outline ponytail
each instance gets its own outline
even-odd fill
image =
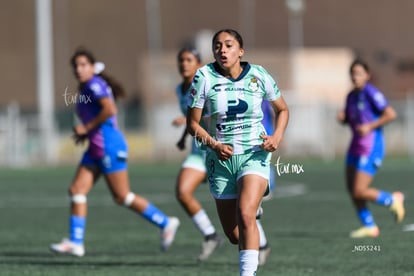
[[[105,73],[101,73],[97,76],[99,76],[106,81],[109,86],[111,87],[114,99],[115,100],[125,97],[126,95],[125,91],[122,85],[116,80],[113,77],[109,76]]]

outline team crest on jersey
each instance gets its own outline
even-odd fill
[[[254,76],[253,79],[252,77],[248,86],[248,88],[254,92],[258,91],[259,87],[257,81],[257,80]]]
[[[190,92],[191,96],[193,96],[193,97],[197,94],[197,90],[194,88],[192,88]]]

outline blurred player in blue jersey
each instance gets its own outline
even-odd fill
[[[360,60],[355,60],[350,67],[350,73],[354,88],[347,96],[345,110],[338,114],[338,120],[349,125],[352,131],[352,139],[348,151],[346,159],[346,177],[347,187],[360,220],[362,224],[362,227],[350,233],[350,238],[377,237],[379,234],[379,229],[375,222],[372,214],[368,208],[367,203],[369,201],[389,208],[394,215],[398,223],[402,222],[405,212],[403,201],[405,196],[400,192],[396,192],[392,193],[370,187],[374,177],[383,160],[385,153],[384,137],[382,127],[396,118],[396,112],[389,104],[387,100],[379,90],[369,82],[370,76],[369,66],[364,62]]]
[[[118,128],[117,123],[115,98],[123,96],[123,89],[117,82],[103,74],[97,74],[96,60],[90,52],[84,49],[78,49],[70,61],[79,84],[79,93],[76,108],[77,113],[82,123],[74,127],[74,134],[75,142],[80,143],[88,139],[89,145],[82,158],[69,191],[71,202],[71,213],[69,221],[69,239],[65,238],[62,242],[50,246],[51,250],[56,253],[73,255],[81,257],[85,254],[84,239],[87,211],[87,195],[100,175],[103,175],[116,203],[124,206],[139,214],[148,221],[160,228],[162,250],[168,249],[172,243],[180,223],[177,217],[169,217],[146,199],[130,191],[127,169],[127,163],[128,153],[125,138]]]
[[[266,133],[270,134],[274,132],[275,118],[275,114],[273,109],[271,105],[268,101],[264,100],[262,103],[262,107],[263,115],[262,123],[266,131]],[[275,190],[276,185],[275,172],[275,168],[274,164],[271,164],[270,167],[269,188],[269,190],[270,190],[268,195],[264,197],[264,200],[268,200],[271,199]]]
[[[239,268],[241,276],[249,276],[256,275],[259,262],[260,230],[256,221],[256,216],[260,203],[268,188],[271,152],[277,149],[282,138],[288,122],[289,113],[288,108],[274,80],[263,67],[240,61],[244,54],[243,39],[237,31],[230,29],[222,29],[215,34],[212,41],[212,46],[215,62],[205,65],[198,70],[193,80],[190,90],[191,99],[187,113],[187,124],[190,134],[207,147],[206,161],[208,178],[210,185],[210,191],[215,199],[217,211],[224,231],[230,242],[239,246]],[[261,105],[264,98],[270,102],[277,116],[277,121],[274,133],[267,133],[262,123],[263,113]],[[206,129],[201,126],[200,121],[203,116],[206,121]]]
[[[205,151],[203,151],[196,145],[194,137],[192,140],[191,151],[183,163],[177,178],[176,187],[176,195],[177,199],[187,214],[192,220],[194,224],[204,237],[201,254],[198,256],[198,260],[202,261],[206,260],[223,241],[221,237],[217,234],[214,226],[201,204],[194,196],[194,192],[206,178],[205,155]],[[173,126],[179,126],[187,124],[185,116],[187,111],[188,97],[188,90],[190,86],[197,69],[201,66],[201,59],[200,55],[196,49],[192,47],[184,47],[178,53],[177,60],[179,72],[182,78],[182,82],[176,87],[176,94],[179,101],[180,108],[183,115],[173,120]],[[185,150],[185,141],[188,134],[186,127],[182,136],[176,146],[181,150]]]

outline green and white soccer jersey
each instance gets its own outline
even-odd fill
[[[260,150],[259,145],[263,142],[260,136],[265,130],[261,122],[263,115],[261,105],[264,98],[270,101],[274,101],[280,97],[280,92],[275,81],[263,67],[243,62],[242,65],[244,69],[241,75],[238,79],[230,79],[223,76],[217,72],[214,63],[207,64],[198,70],[194,78],[190,92],[192,98],[189,102],[189,106],[193,108],[204,108],[205,113],[203,115],[207,122],[207,130],[212,137],[223,144],[228,144],[232,146],[234,154],[240,154],[252,151]]]

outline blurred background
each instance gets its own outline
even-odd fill
[[[211,39],[216,30],[233,27],[241,33],[245,41],[246,61],[264,66],[275,78],[290,108],[291,118],[279,155],[303,158],[309,157],[330,160],[342,157],[348,145],[350,130],[336,122],[336,114],[344,105],[345,98],[350,88],[349,65],[356,56],[369,62],[373,76],[372,82],[380,88],[398,112],[399,119],[385,128],[389,155],[414,156],[414,58],[414,38],[412,34],[414,1],[408,0],[391,1],[385,0],[344,1],[340,0],[227,0],[196,1],[192,0],[55,0],[0,0],[0,58],[2,66],[0,70],[0,166],[28,166],[36,164],[77,163],[84,148],[75,147],[71,139],[71,129],[75,121],[71,99],[78,91],[69,60],[76,48],[82,46],[92,51],[98,60],[106,64],[105,72],[120,81],[129,95],[119,103],[119,123],[127,136],[132,162],[142,160],[157,162],[179,160],[185,155],[174,147],[183,130],[172,127],[172,119],[181,115],[175,95],[175,87],[181,80],[177,72],[176,55],[181,46],[191,43],[199,49],[204,63],[212,62]]]

